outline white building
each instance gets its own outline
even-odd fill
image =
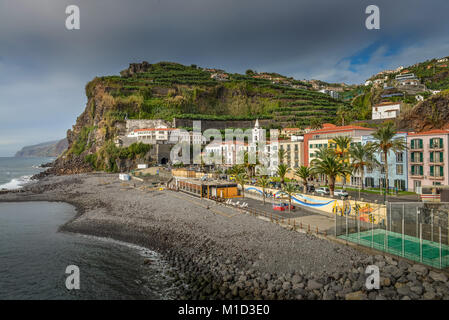
[[[398,117],[401,107],[401,102],[384,102],[373,106],[372,111],[372,118],[373,120],[384,119],[390,119]]]
[[[126,136],[129,138],[136,138],[140,142],[151,144],[167,142],[169,138],[169,132],[176,129],[170,128],[165,127],[167,126],[159,126],[155,128],[134,129]]]

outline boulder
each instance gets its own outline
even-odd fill
[[[348,300],[363,300],[367,299],[367,295],[361,291],[355,291],[357,292],[352,292],[345,295],[345,299]]]

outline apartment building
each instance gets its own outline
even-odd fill
[[[323,125],[322,129],[317,130],[304,134],[304,165],[309,166],[311,161],[314,157],[317,150],[321,147],[325,145],[329,147],[329,141],[336,137],[341,136],[346,136],[351,137],[354,141],[364,135],[368,135],[374,132],[374,129],[358,126],[351,125],[343,126],[338,126],[331,124],[327,123]]]
[[[303,141],[295,141],[291,140],[279,140],[279,149],[284,150],[285,156],[283,159],[280,159],[281,162],[285,164],[291,169],[288,176],[293,178],[294,171],[296,171],[300,166],[304,164]]]
[[[408,163],[407,150],[397,151],[399,152],[390,151],[387,158],[388,162],[388,186],[395,189],[405,191],[409,189],[408,182]],[[386,186],[385,163],[385,157],[379,152],[375,154],[375,159],[379,162],[381,167],[371,169],[365,168],[364,175],[364,186],[374,188],[383,188]],[[361,137],[362,144],[372,143],[376,141],[371,135]],[[405,143],[407,140],[407,133],[403,132],[396,134],[394,138],[403,139]],[[361,183],[358,179],[354,185],[358,185]],[[357,173],[358,178],[359,180],[361,175]]]
[[[449,150],[449,130],[433,130],[419,133],[411,133],[407,136],[408,154],[408,184],[412,191],[420,193],[423,186],[449,185],[448,148]]]

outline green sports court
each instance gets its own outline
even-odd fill
[[[338,238],[342,239],[386,252],[438,268],[445,268],[449,267],[449,246],[438,242],[426,240],[411,236],[382,229],[373,229],[366,231],[339,235]]]

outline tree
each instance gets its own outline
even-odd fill
[[[237,183],[241,186],[242,190],[242,196],[244,199],[245,194],[244,193],[245,189],[245,185],[247,181],[248,177],[246,173],[240,173],[236,175],[235,179]]]
[[[286,150],[282,148],[279,148],[278,155],[280,165],[281,164],[283,164],[285,157],[286,159],[287,154]]]
[[[265,197],[266,199],[265,190],[268,186],[269,187],[270,180],[269,179],[265,177],[262,177],[258,179],[257,184],[259,186],[262,188],[263,196],[263,203],[265,206]]]
[[[374,151],[373,147],[371,143],[368,143],[364,145],[358,144],[352,145],[349,151],[351,158],[351,166],[354,173],[360,173],[361,177],[361,182],[359,192],[359,199],[360,197],[360,191],[364,189],[364,174],[365,168],[372,169],[379,164],[374,155]]]
[[[310,124],[310,128],[314,130],[319,129],[322,127],[322,120],[319,118],[314,117],[314,118],[311,119]]]
[[[296,186],[295,185],[291,183],[288,183],[284,185],[282,189],[285,194],[287,194],[289,201],[289,212],[291,212],[291,206],[292,196],[298,191]]]
[[[349,151],[350,145],[352,141],[352,138],[347,136],[338,136],[333,139],[334,142],[336,146],[334,149],[335,154],[340,160],[343,164],[347,165],[347,163],[349,156]],[[342,176],[343,184],[343,188],[346,183],[346,176]]]
[[[396,131],[392,123],[388,122],[387,124],[382,126],[374,133],[372,135],[376,141],[371,145],[380,152],[382,157],[384,161],[385,179],[385,195],[389,189],[388,160],[388,154],[390,151],[397,152],[407,149],[406,142],[403,138],[395,137]]]
[[[245,173],[245,168],[241,165],[235,165],[229,169],[229,173],[232,175],[237,175],[241,173]]]
[[[352,141],[352,138],[347,136],[340,136],[333,138],[333,140],[337,148],[335,148],[335,153],[337,157],[341,160],[345,160],[348,158],[350,145]]]
[[[338,118],[339,124],[340,122],[342,127],[343,126],[345,125],[345,120],[346,112],[343,107],[339,107],[337,110],[336,114]]]
[[[348,166],[342,162],[338,160],[335,156],[327,152],[323,152],[321,156],[314,159],[311,162],[313,174],[322,174],[327,176],[330,190],[330,195],[333,196],[335,187],[335,180],[337,176],[342,176],[350,174],[350,170]]]
[[[311,169],[309,167],[305,166],[301,166],[295,171],[295,175],[302,179],[303,183],[303,192],[305,193],[307,192],[308,180],[312,175]]]
[[[244,151],[244,161],[243,165],[246,169],[247,173],[250,178],[254,176],[256,165],[257,167],[258,161],[256,158],[256,163],[250,163],[249,159],[249,155],[248,151]]]
[[[285,183],[285,178],[286,174],[290,171],[290,169],[287,165],[283,164],[279,164],[277,169],[276,174],[280,179],[281,185],[283,187]]]

